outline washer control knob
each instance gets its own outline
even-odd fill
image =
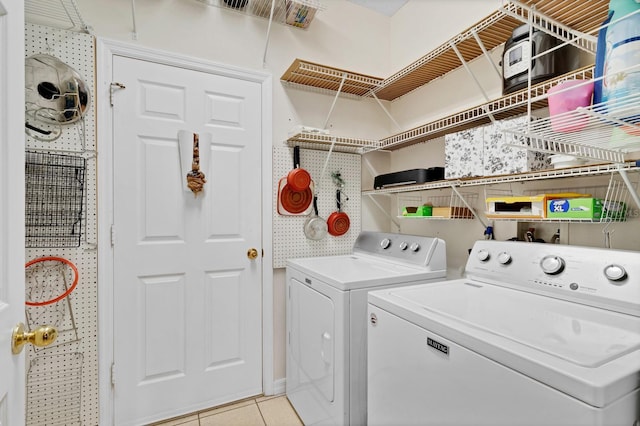
[[[621,281],[627,279],[627,274],[625,268],[619,265],[615,264],[611,264],[606,266],[604,270],[604,275],[605,273],[606,278],[612,281]]]
[[[502,252],[498,254],[498,258],[497,259],[500,264],[507,265],[511,263],[512,259],[511,255],[509,253],[505,252]]]
[[[388,249],[390,247],[391,243],[390,239],[386,238],[385,238],[380,242],[380,246],[384,249]]]
[[[419,251],[421,247],[419,243],[412,243],[410,247],[410,250],[414,252],[418,252]]]
[[[484,249],[480,249],[477,253],[476,255],[479,260],[483,262],[485,262],[489,260],[490,258],[490,254],[488,250]]]
[[[544,273],[550,275],[554,275],[558,274],[564,270],[565,264],[564,260],[561,257],[553,255],[547,255],[540,261],[540,265]]]
[[[408,246],[407,242],[403,241],[404,242],[401,242],[399,246],[400,250],[404,251],[405,250],[409,247]]]

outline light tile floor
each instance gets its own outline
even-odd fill
[[[303,426],[302,422],[297,415],[284,394],[266,397],[259,397],[245,400],[208,410],[202,411],[163,422],[152,424],[156,426]]]

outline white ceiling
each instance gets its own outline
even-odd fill
[[[392,16],[409,0],[347,0],[353,3],[363,6],[383,14],[387,16]]]

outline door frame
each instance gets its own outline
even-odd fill
[[[111,227],[113,223],[113,151],[112,112],[110,102],[113,56],[121,56],[254,82],[261,84],[262,110],[261,139],[262,185],[261,215],[262,219],[262,373],[263,394],[268,395],[274,394],[274,352],[273,302],[272,227],[271,196],[272,192],[272,74],[212,62],[206,60],[103,38],[97,38],[97,63],[96,100],[98,131],[98,170],[97,175],[98,217],[98,336],[100,424],[113,425],[114,396],[111,381],[114,342],[113,315],[114,304],[113,295],[113,253]]]
[[[8,380],[2,385],[7,387],[6,407],[0,407],[0,423],[20,424],[25,421],[26,382],[25,351],[18,355],[13,355],[10,350],[13,327],[19,322],[26,322],[24,318],[25,210],[25,173],[24,163],[25,155],[24,110],[24,61],[25,57],[24,40],[24,7],[20,2],[0,0],[0,91],[2,95],[0,99],[0,192],[4,198],[0,202],[0,281],[0,299],[8,301],[0,304],[0,319],[2,323],[0,339],[0,349],[3,353],[2,362],[9,360],[9,364],[1,367],[5,369],[2,380]]]

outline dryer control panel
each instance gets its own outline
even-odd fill
[[[633,315],[640,316],[640,252],[576,246],[482,240],[475,243],[466,266],[466,274],[471,278],[495,284],[563,299]]]
[[[402,234],[363,231],[359,235],[354,245],[353,249],[354,253],[382,256],[386,258],[400,261],[422,266],[430,265],[432,269],[446,269],[446,250],[444,240],[433,237]]]

